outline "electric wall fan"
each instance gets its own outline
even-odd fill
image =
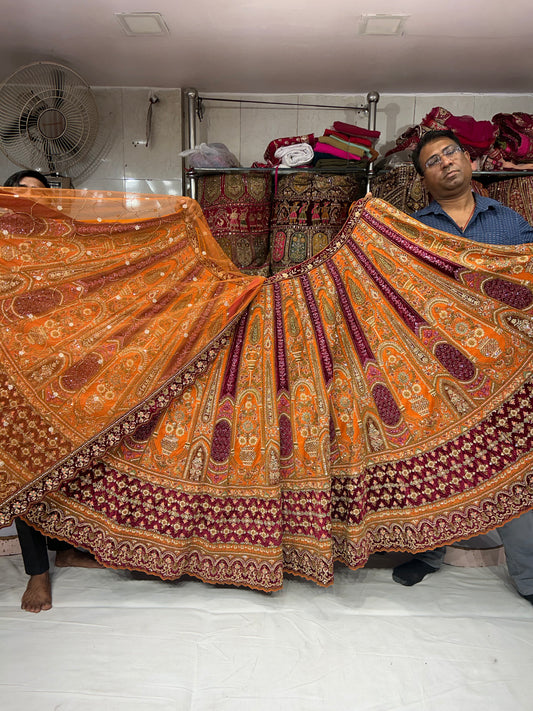
[[[89,163],[95,160],[90,154],[97,134],[98,124],[98,112],[90,86],[74,71],[58,63],[42,61],[23,66],[6,79],[0,86],[0,148],[12,162],[20,166],[33,169],[48,175],[67,176],[74,179],[87,172]]]

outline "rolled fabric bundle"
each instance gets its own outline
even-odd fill
[[[275,152],[280,148],[290,146],[301,143],[307,143],[313,147],[316,141],[313,133],[309,134],[303,134],[299,136],[283,137],[271,140],[265,151],[264,156],[267,165],[273,166],[280,163],[280,159],[275,157]]]
[[[294,167],[304,165],[312,162],[314,155],[314,151],[310,144],[306,143],[299,143],[291,145],[279,147],[275,152],[275,158],[281,159],[281,166]]]

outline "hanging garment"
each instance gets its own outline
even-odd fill
[[[410,214],[428,205],[430,201],[428,193],[422,180],[412,164],[394,166],[390,169],[378,173],[371,178],[370,191],[374,197],[383,199],[399,209]]]
[[[357,568],[376,550],[426,550],[487,531],[533,507],[532,280],[531,246],[496,247],[474,243],[426,227],[378,199],[357,202],[336,239],[314,258],[266,280],[238,273],[211,236],[197,204],[187,198],[44,190],[15,197],[15,189],[0,189],[0,273],[1,523],[21,514],[43,532],[89,549],[105,565],[146,571],[170,579],[187,573],[205,580],[271,590],[280,588],[286,571],[326,585],[332,582],[335,560]]]

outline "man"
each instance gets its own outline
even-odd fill
[[[412,156],[413,163],[432,198],[430,205],[414,213],[413,217],[431,227],[479,242],[503,245],[519,244],[533,241],[533,228],[517,213],[494,200],[474,193],[471,188],[472,168],[469,156],[451,130],[426,132],[422,137]],[[508,568],[520,595],[533,604],[533,511],[529,511],[498,529],[503,542]],[[415,556],[412,560],[393,569],[393,580],[408,587],[418,583],[427,575],[440,570],[446,549],[442,547]]]
[[[72,547],[70,544],[58,540],[47,538],[41,533],[27,524],[24,520],[17,518],[15,522],[23,559],[25,571],[30,577],[21,601],[21,608],[26,611],[37,613],[52,608],[51,584],[49,570],[48,548],[56,552],[55,567],[102,567],[90,554]],[[50,188],[47,178],[36,171],[30,170],[22,170],[6,178],[4,187]]]

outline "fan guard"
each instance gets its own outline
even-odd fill
[[[22,167],[35,169],[43,173],[64,173],[88,154],[96,138],[98,123],[98,114],[96,104],[90,88],[80,75],[69,68],[55,62],[36,62],[20,68],[3,82],[0,88],[0,148],[12,162]]]

